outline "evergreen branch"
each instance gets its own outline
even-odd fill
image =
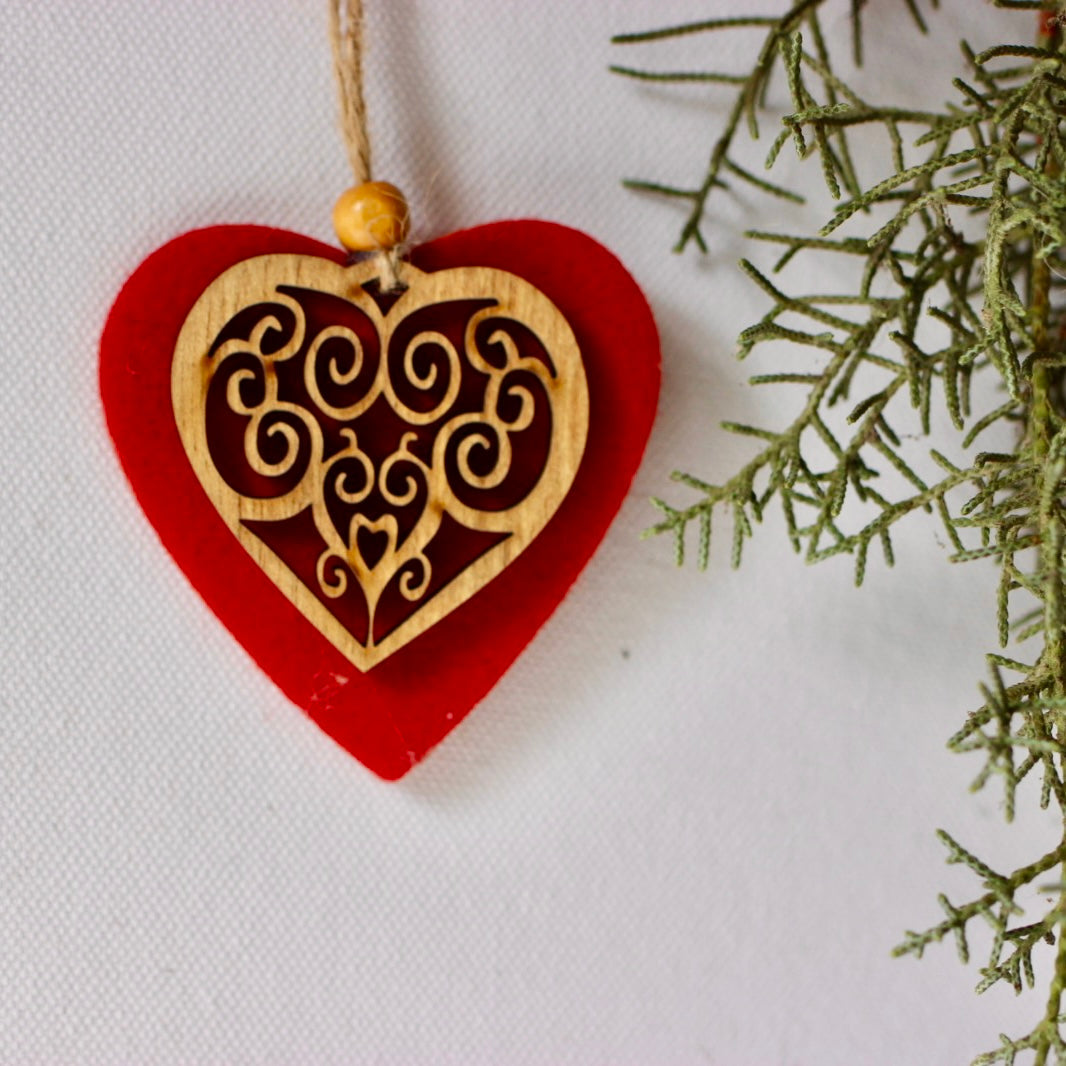
[[[797,0],[785,14],[778,18],[757,17],[707,20],[643,33],[618,35],[611,40],[618,44],[644,43],[699,32],[742,27],[759,27],[768,30],[753,68],[740,84],[724,128],[712,149],[704,178],[694,193],[692,209],[684,225],[675,250],[681,251],[692,241],[702,249],[707,246],[701,230],[707,201],[713,189],[721,185],[721,174],[741,125],[745,120],[749,132],[754,138],[758,133],[756,113],[762,105],[775,63],[796,53],[791,41],[797,28],[804,19],[812,15],[825,0]],[[635,68],[625,67],[622,72],[629,76],[640,76],[632,73]],[[848,166],[840,162],[839,167],[846,171]]]
[[[1018,912],[1012,898],[1021,888],[1034,883],[1042,874],[1066,861],[1066,842],[1034,862],[1019,868],[1006,877],[995,875],[994,886],[976,899],[960,907],[945,906],[949,913],[948,918],[920,933],[907,931],[902,942],[893,949],[892,954],[896,957],[913,954],[920,958],[928,944],[940,942],[949,933],[964,932],[969,921],[979,915],[986,917],[991,916],[994,905],[1005,897],[1012,911]],[[970,855],[958,849],[979,867],[974,871],[984,880],[988,879],[982,872],[986,868]],[[944,831],[937,831],[940,839],[952,840]],[[970,866],[964,857],[948,861],[958,861]],[[946,897],[941,896],[942,906],[946,903]]]
[[[946,157],[937,156],[932,159],[904,170],[884,180],[859,197],[840,208],[830,221],[819,231],[821,236],[827,236],[855,214],[885,199],[887,194],[920,178],[927,177],[941,170],[995,154],[998,146],[990,145],[964,150]]]
[[[949,862],[966,865],[981,882],[981,893],[961,906],[939,897],[946,919],[921,933],[909,932],[894,954],[916,954],[950,934],[964,963],[969,960],[968,925],[978,914],[993,928],[993,946],[977,990],[1005,981],[1017,991],[1036,986],[1033,956],[1046,943],[1054,956],[1043,1016],[1024,1037],[1006,1037],[977,1062],[1012,1062],[1026,1050],[1040,1066],[1054,1053],[1065,1063],[1066,920],[1066,300],[1066,130],[1066,79],[1059,4],[998,0],[997,7],[1049,12],[1035,46],[1003,44],[976,53],[963,41],[967,72],[952,81],[957,97],[941,109],[903,108],[871,102],[836,74],[819,22],[821,0],[809,0],[765,26],[763,45],[735,100],[699,185],[668,191],[690,207],[678,244],[701,243],[707,196],[729,173],[777,196],[791,191],[755,178],[737,164],[733,146],[745,117],[752,133],[772,71],[784,73],[792,103],[769,152],[769,166],[788,140],[804,159],[817,156],[836,210],[817,236],[752,231],[748,236],[781,251],[772,273],[746,258],[740,266],[770,304],[764,316],[739,334],[738,357],[769,343],[795,363],[751,378],[753,385],[791,385],[799,409],[783,428],[727,421],[725,427],[752,440],[754,455],[720,485],[682,472],[674,480],[697,496],[683,507],[658,501],[661,519],[649,532],[669,533],[680,560],[688,535],[697,538],[697,566],[708,565],[713,512],[726,509],[732,520],[731,562],[737,566],[755,525],[775,502],[781,508],[790,545],[810,562],[849,554],[857,585],[863,582],[875,540],[892,566],[895,524],[925,513],[947,534],[951,561],[996,567],[993,606],[1000,643],[1033,641],[1021,658],[994,652],[979,706],[947,743],[951,750],[979,756],[974,791],[1001,780],[1006,820],[1013,820],[1020,784],[1033,778],[1042,808],[1057,805],[1063,836],[1053,851],[1004,875],[942,832]],[[809,277],[821,257],[854,264],[852,284],[832,297],[801,292],[769,278],[800,255]],[[884,129],[894,164],[887,175],[867,186],[859,184],[847,139],[848,131],[868,124]],[[962,454],[913,444],[933,435],[936,407],[946,412]],[[1025,925],[1019,922],[1021,890],[1052,891],[1059,899]],[[862,0],[851,0],[854,50],[860,54]],[[906,146],[900,130],[908,123],[926,127]],[[1044,875],[1062,865],[1062,884],[1043,886]],[[915,0],[902,0],[916,23],[926,28]],[[975,450],[993,430],[1000,436],[987,450]],[[994,388],[973,389],[981,378]]]
[[[652,71],[612,64],[607,68],[611,73],[644,81],[675,83],[695,82],[725,84],[743,84],[746,80],[745,76],[716,72],[688,71]]]
[[[805,198],[801,195],[785,188],[769,182],[752,174],[727,158],[723,162],[723,167],[755,187],[778,198],[787,200],[801,205],[806,202]]]
[[[633,179],[625,179],[622,184],[625,188],[635,191],[644,191],[674,197],[692,199],[695,195],[694,191],[661,184]]]
[[[779,20],[771,17],[759,17],[756,16],[706,20],[701,22],[688,23],[650,31],[616,35],[611,38],[611,44],[625,44],[642,43],[722,29],[775,26]]]
[[[976,56],[976,62],[982,66],[992,59],[1007,56],[1031,59],[1040,59],[1049,60],[1057,64],[1061,64],[1062,58],[1056,50],[1023,45],[1001,45],[986,50]]]

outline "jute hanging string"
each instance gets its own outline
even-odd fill
[[[339,96],[342,132],[356,183],[362,184],[371,181],[371,158],[363,84],[363,63],[362,58],[364,25],[362,0],[330,0],[329,5],[331,43]]]
[[[392,291],[403,287],[400,277],[400,247],[409,233],[409,212],[407,202],[400,190],[390,183],[372,181],[371,154],[363,83],[364,18],[362,0],[328,0],[330,34],[339,99],[342,133],[356,184],[339,198],[333,212],[334,227],[343,246],[354,253],[374,253],[380,270],[382,290]]]

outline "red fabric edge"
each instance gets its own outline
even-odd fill
[[[364,675],[317,632],[263,574],[214,511],[184,454],[170,408],[170,363],[175,342],[187,312],[212,279],[241,259],[272,253],[298,253],[344,262],[341,251],[296,233],[261,227],[219,226],[184,234],[156,251],[130,276],[111,310],[101,339],[100,386],[108,427],[130,485],[164,545],[215,614],[277,685],[338,743],[378,775],[391,781],[405,774],[478,703],[545,622],[591,556],[621,504],[640,461],[655,413],[660,376],[658,335],[648,303],[620,262],[599,243],[574,229],[539,221],[508,221],[454,233],[413,249],[410,259],[424,271],[476,264],[518,273],[546,294],[570,322],[583,354],[590,390],[590,422],[587,449],[572,489],[544,530],[511,566],[450,615]]]

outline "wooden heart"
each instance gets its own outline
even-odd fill
[[[372,261],[345,267],[319,257],[269,254],[240,262],[212,281],[188,314],[174,349],[171,384],[175,417],[186,453],[204,489],[231,531],[272,581],[319,631],[360,670],[368,670],[454,610],[516,559],[553,515],[574,481],[587,436],[589,392],[574,333],[554,305],[527,281],[499,270],[469,267],[425,273],[410,265],[402,272],[406,290],[397,297],[380,293]]]
[[[488,691],[554,610],[594,551],[626,494],[651,428],[659,385],[658,344],[653,318],[637,286],[614,257],[589,237],[558,225],[527,221],[498,223],[450,235],[412,249],[408,293],[390,303],[340,251],[297,234],[251,226],[216,227],[187,234],[162,247],[138,268],[115,301],[101,341],[100,382],[107,423],[124,471],[162,542],[208,605],[266,673],[331,737],[383,778],[400,778],[449,732]],[[451,416],[430,419],[442,394],[453,347],[464,371]],[[416,387],[399,398],[415,419],[400,420],[388,392],[409,375],[402,365],[407,352]],[[416,545],[440,583],[409,599],[396,591],[407,573],[408,592],[420,591]],[[512,443],[510,477],[522,482],[508,498],[509,478],[491,484],[504,437]],[[400,360],[400,373],[371,372],[374,346]],[[318,580],[318,563],[327,547],[334,555],[321,566],[327,586],[345,572],[346,593],[332,597]],[[367,603],[364,633],[353,619],[355,592]],[[304,316],[299,348],[281,359],[297,333],[295,304]],[[407,341],[427,329],[445,340],[415,346]],[[441,536],[446,529],[467,529],[466,547]],[[254,272],[255,297],[235,295]],[[443,473],[433,444],[445,438]],[[279,501],[299,514],[278,520]],[[249,426],[258,420],[252,449],[246,447]],[[473,286],[456,298],[453,281]],[[471,418],[445,434],[451,418]],[[411,482],[417,497],[401,504]]]

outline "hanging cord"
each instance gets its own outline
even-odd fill
[[[363,42],[364,24],[362,0],[329,0],[330,34],[340,106],[342,132],[356,184],[361,184],[371,180],[371,158],[363,84]]]
[[[340,107],[341,129],[356,185],[342,196],[334,210],[334,223],[342,244],[352,252],[372,252],[383,291],[392,292],[405,287],[399,275],[401,266],[400,249],[409,231],[408,204],[399,189],[388,183],[371,181],[371,156],[363,82],[364,23],[363,0],[329,0],[329,28]]]

